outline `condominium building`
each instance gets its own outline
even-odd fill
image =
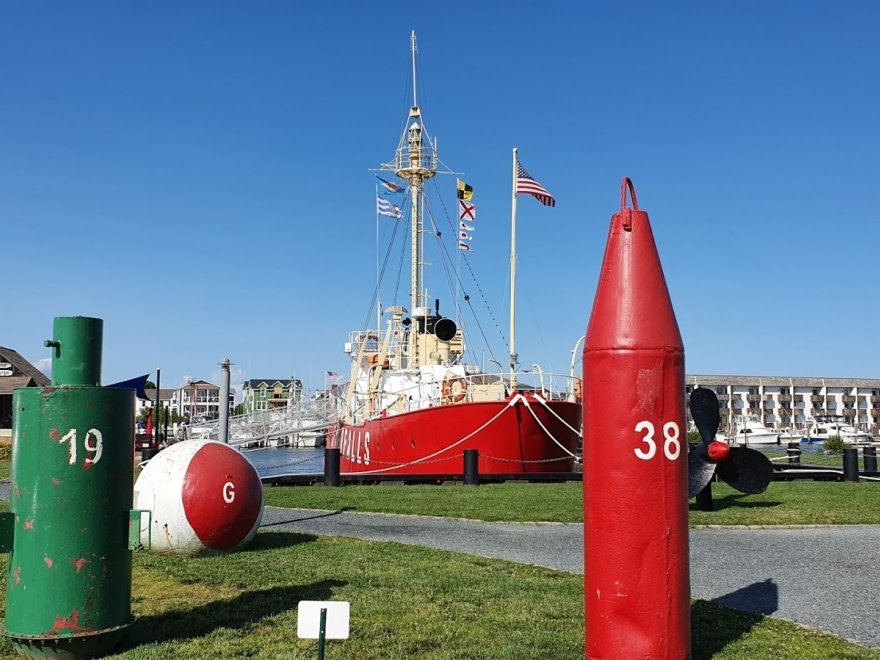
[[[803,428],[807,419],[819,415],[839,415],[856,428],[875,435],[880,433],[880,379],[711,375],[689,374],[686,378],[686,394],[690,393],[697,386],[714,390],[718,397],[721,415],[721,430],[728,433],[735,423],[745,418],[755,417],[769,428]]]
[[[181,417],[190,422],[218,419],[221,405],[219,386],[213,384],[203,380],[192,380],[180,388],[174,390],[171,400],[171,410],[177,412]],[[235,389],[230,388],[227,406],[231,414],[234,407]]]

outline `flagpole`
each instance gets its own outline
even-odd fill
[[[510,355],[510,384],[511,392],[516,386],[516,371],[517,357],[515,345],[516,289],[516,263],[517,259],[516,244],[517,186],[517,176],[518,148],[514,147],[513,152],[512,179],[512,208],[511,231],[510,278],[510,343],[509,347]]]

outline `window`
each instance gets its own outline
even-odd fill
[[[264,400],[262,401],[257,401],[256,404],[256,409],[259,410],[267,410],[268,408],[268,402]]]

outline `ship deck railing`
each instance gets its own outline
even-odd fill
[[[521,392],[533,392],[547,401],[566,401],[579,402],[581,395],[579,378],[569,375],[546,372],[539,369],[532,371],[521,371],[516,373],[515,385],[512,389],[509,373],[482,372],[451,376],[441,381],[418,382],[407,388],[402,388],[391,392],[382,390],[375,392],[366,391],[366,380],[355,390],[350,412],[340,414],[340,418],[353,423],[361,423],[369,419],[385,415],[391,415],[431,408],[448,404],[490,402],[502,401],[508,398],[513,390]],[[455,389],[451,381],[465,381],[465,388]],[[344,399],[339,399],[340,409],[344,408]],[[444,382],[450,382],[448,389],[444,387]]]

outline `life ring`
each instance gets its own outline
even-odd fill
[[[451,403],[459,403],[465,400],[467,394],[468,382],[465,378],[459,377],[447,377],[442,384],[441,391],[444,402]]]

